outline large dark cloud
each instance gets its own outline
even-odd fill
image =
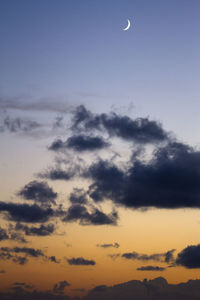
[[[48,236],[54,233],[55,229],[55,228],[54,224],[50,224],[52,223],[45,225],[41,224],[39,227],[35,227],[35,226],[30,227],[26,225],[19,223],[17,223],[15,227],[15,231],[16,230],[24,231],[25,234],[29,236]]]
[[[153,261],[159,261],[168,263],[173,262],[174,262],[174,258],[173,254],[175,250],[176,249],[173,249],[166,252],[162,253],[145,254],[141,254],[134,251],[132,252],[123,253],[121,256],[123,258],[130,260],[148,261],[152,260]]]
[[[68,222],[79,221],[81,225],[116,225],[117,220],[119,215],[115,212],[113,212],[107,215],[98,209],[97,208],[93,208],[92,212],[89,212],[85,206],[77,204],[73,204],[75,205],[70,206],[66,215],[63,219],[64,222]]]
[[[145,281],[134,280],[126,282],[112,286],[98,286],[90,291],[83,299],[84,300],[120,300],[173,300],[187,300],[191,299],[195,300],[199,300],[200,292],[200,280],[189,280],[188,282],[177,284],[169,284],[163,277],[159,277],[152,280],[143,280]]]
[[[176,260],[176,264],[187,268],[190,269],[200,268],[200,244],[198,245],[192,245],[185,248],[179,253],[178,254]]]
[[[115,248],[119,248],[121,246],[117,243],[115,243],[111,244],[113,243],[110,243],[106,244],[98,244],[95,246],[106,249],[107,248],[113,248],[111,247]]]
[[[102,201],[105,199],[110,199],[117,203],[127,207],[134,208],[152,207],[173,209],[180,208],[200,208],[200,152],[195,150],[184,144],[176,142],[172,142],[163,147],[156,149],[151,160],[146,163],[136,158],[132,159],[129,163],[129,166],[124,169],[120,168],[112,162],[101,160],[91,165],[85,175],[92,179],[93,182],[90,187],[89,192],[94,201]]]
[[[138,267],[137,270],[140,271],[163,271],[166,269],[164,267],[154,266],[140,266],[142,267]]]
[[[93,266],[97,263],[93,260],[89,260],[82,257],[77,257],[79,258],[73,258],[67,259],[67,262],[71,265],[82,266],[86,266],[90,265]]]
[[[32,205],[23,204],[11,203],[0,202],[0,212],[7,212],[8,214],[8,218],[14,221],[23,222],[33,223],[38,222],[45,222],[49,220],[49,218],[54,216],[54,211],[50,208],[42,208],[36,204]]]
[[[107,114],[93,114],[82,105],[78,107],[74,112],[72,129],[77,130],[92,131],[96,130],[103,131],[107,131],[110,136],[114,136],[122,138],[122,139],[144,144],[147,143],[151,143],[160,142],[168,139],[168,135],[162,128],[161,124],[155,121],[151,121],[147,118],[132,119],[127,116],[122,116],[115,113]]]
[[[36,202],[38,202],[44,204],[51,204],[51,203],[55,204],[55,200],[57,197],[57,193],[55,193],[51,187],[50,188],[46,182],[32,181],[26,185],[19,191],[18,195],[23,197],[24,199],[29,200],[33,200]]]

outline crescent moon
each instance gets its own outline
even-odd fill
[[[127,27],[122,30],[127,31],[130,27],[131,24],[129,19],[127,19],[128,23]]]

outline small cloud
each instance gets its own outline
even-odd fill
[[[143,266],[136,269],[139,271],[164,271],[165,269],[165,268],[157,266]]]
[[[112,243],[114,244],[111,243],[109,244],[97,244],[96,246],[101,248],[105,248],[103,249],[108,248],[113,248],[111,247],[115,248],[119,248],[121,246],[117,243]]]
[[[90,265],[93,266],[97,263],[93,260],[84,259],[83,257],[80,257],[76,258],[66,259],[67,261],[70,265],[82,266],[86,266]]]

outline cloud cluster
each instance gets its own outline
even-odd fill
[[[55,230],[55,225],[52,223],[46,224],[48,225],[41,224],[39,227],[33,226],[30,227],[21,223],[16,223],[15,230],[19,231],[23,231],[27,236],[48,236],[53,234]]]
[[[43,251],[39,249],[37,249],[26,247],[12,247],[14,248],[8,247],[1,247],[0,250],[0,260],[11,260],[15,263],[22,265],[26,264],[28,261],[28,257],[35,258],[42,258],[47,261],[52,261],[50,262],[58,263],[59,261],[54,257],[56,256],[49,256],[45,255]],[[18,256],[20,255],[25,255],[23,256]]]

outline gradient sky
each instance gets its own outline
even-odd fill
[[[29,235],[15,228],[17,222],[8,209],[2,210],[1,205],[8,203],[38,205],[38,199],[27,199],[18,193],[34,180],[38,183],[44,181],[58,194],[55,210],[61,205],[67,215],[70,204],[69,197],[74,187],[87,190],[90,184],[96,182],[86,171],[95,162],[106,159],[125,172],[125,166],[130,165],[131,155],[143,148],[140,161],[151,164],[158,150],[174,141],[191,146],[198,167],[199,150],[200,70],[200,2],[196,0],[95,0],[41,0],[0,0],[0,35],[1,39],[0,54],[0,137],[1,141],[0,154],[0,207],[1,213],[0,247],[21,247],[41,249],[45,255],[39,258],[35,258],[21,251],[30,261],[23,266],[11,259],[3,259],[0,252],[0,266],[1,290],[9,289],[14,282],[25,282],[41,290],[50,290],[56,283],[66,280],[70,285],[65,287],[68,295],[80,295],[84,293],[76,290],[82,288],[89,290],[98,285],[112,285],[134,279],[154,278],[161,275],[173,283],[199,278],[199,267],[189,268],[182,263],[178,265],[175,256],[188,246],[199,244],[200,214],[198,205],[178,205],[178,209],[169,209],[165,206],[156,205],[146,210],[145,205],[141,205],[136,209],[106,196],[104,201],[96,203],[90,199],[87,209],[94,207],[108,216],[115,210],[119,214],[117,225],[81,225],[78,218],[75,222],[62,222],[63,215],[54,217],[47,223],[18,221],[25,226],[38,228],[42,225],[54,224],[56,231],[47,236]],[[105,113],[108,118],[115,115],[121,120],[123,115],[132,120],[143,118],[155,122],[156,126],[163,131],[165,136],[161,142],[153,140],[149,142],[127,141],[118,131],[114,134],[105,127],[101,133],[97,127],[88,131],[83,122],[84,132],[72,129],[73,121],[80,107],[84,107],[92,117]],[[80,134],[92,138],[100,136],[102,141],[113,145],[83,151],[64,145],[65,149],[50,151],[52,143],[59,139],[63,141]],[[174,266],[169,269],[163,259],[154,260],[126,259],[119,256],[124,253],[153,254],[164,253],[175,248]],[[69,172],[69,166],[77,174],[70,180],[50,180],[47,175],[48,171],[58,167]],[[97,265],[70,265],[66,259],[81,257],[95,261]],[[136,268],[146,265],[165,267],[165,271],[140,271]],[[123,31],[127,24],[127,18],[132,23],[129,31]],[[49,262],[49,257],[54,255],[60,263]],[[20,243],[18,233],[26,239],[27,243]],[[106,248],[97,247],[96,244],[112,244]],[[190,166],[183,161],[183,172]],[[198,168],[190,177],[200,174]],[[113,260],[108,254],[119,254]],[[113,247],[114,243],[119,243],[119,248]],[[77,164],[81,170],[77,171]],[[186,197],[183,191],[182,198]]]

